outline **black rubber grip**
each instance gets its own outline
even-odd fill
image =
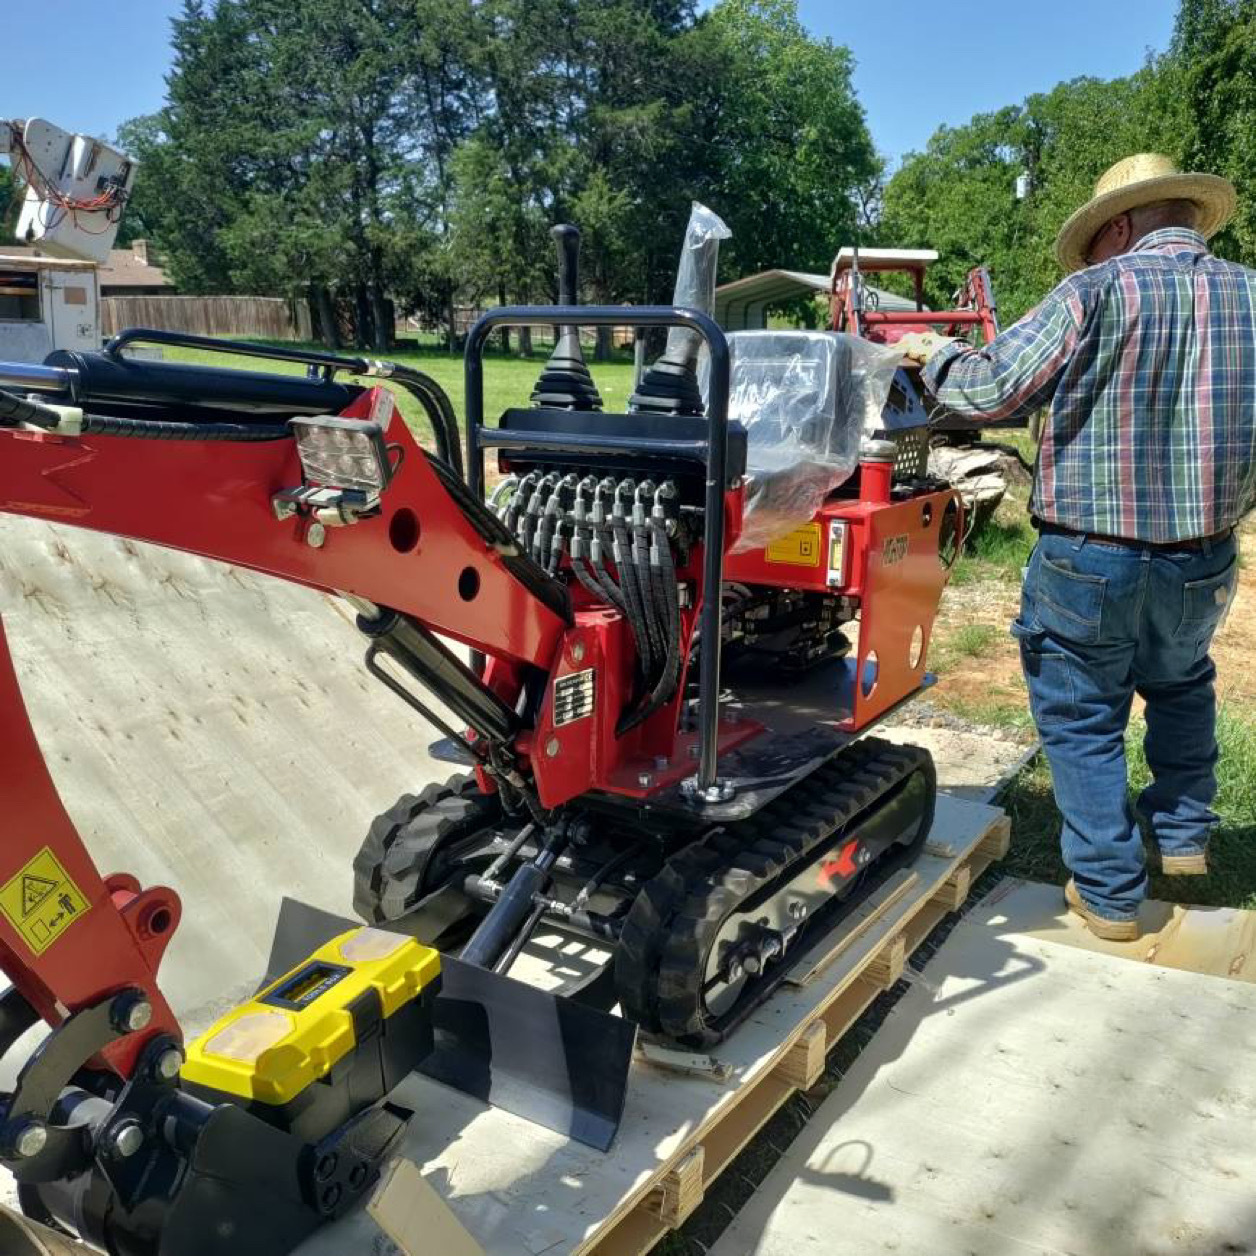
[[[55,411],[11,393],[0,390],[0,423],[17,425],[29,423],[42,427],[55,428],[60,423],[60,416]]]
[[[106,416],[84,415],[81,430],[84,435],[100,435],[157,440],[178,441],[260,442],[290,438],[292,434],[287,426],[268,426],[227,422],[217,423],[187,423],[159,420],[143,420]]]

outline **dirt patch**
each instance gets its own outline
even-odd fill
[[[1019,608],[1019,586],[1010,581],[983,580],[979,583],[951,586],[945,591],[930,647],[930,667],[937,671],[938,683],[929,696],[931,702],[961,715],[973,715],[989,709],[1004,709],[1010,719],[1012,705],[1026,700],[1016,643],[1007,631]],[[1215,637],[1212,651],[1218,670],[1218,696],[1221,703],[1256,704],[1256,669],[1251,666],[1256,654],[1256,561],[1240,569],[1236,594],[1223,625]],[[957,633],[976,624],[999,629],[984,641],[979,653],[957,653],[954,647]],[[1241,529],[1242,549],[1256,554],[1256,521]]]
[[[1256,671],[1251,666],[1256,653],[1256,569],[1241,570],[1236,594],[1226,619],[1214,640],[1213,654],[1218,670],[1218,696],[1223,701],[1256,702]],[[1247,546],[1256,545],[1256,538],[1250,529],[1245,529]]]
[[[1006,709],[1007,718],[1012,720],[1015,708],[1025,707],[1025,688],[1020,668],[1018,648],[1008,629],[1019,607],[1019,586],[1003,581],[987,581],[947,588],[934,628],[929,664],[938,676],[938,683],[929,693],[929,703],[949,710],[972,723],[999,723],[999,709]],[[976,625],[992,630],[981,639],[980,648],[967,653],[957,650],[956,642]]]

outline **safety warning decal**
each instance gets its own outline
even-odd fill
[[[49,848],[45,847],[0,889],[0,912],[21,935],[34,954],[42,954],[67,928],[88,911],[90,905]]]
[[[767,545],[765,552],[765,562],[811,567],[818,567],[821,563],[821,526],[813,522],[773,541]]]

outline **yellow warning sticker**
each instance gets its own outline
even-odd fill
[[[765,562],[812,567],[820,567],[822,555],[820,524],[812,522],[769,543],[765,551]]]
[[[49,848],[45,847],[0,889],[0,912],[21,935],[34,954],[40,955],[73,923],[88,911],[90,905]]]

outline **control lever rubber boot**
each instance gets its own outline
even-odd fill
[[[560,328],[556,345],[534,388],[531,399],[534,406],[589,411],[602,410],[602,400],[588,370],[576,326],[566,325]],[[559,305],[572,306],[577,305],[579,232],[575,226],[563,224],[551,228],[551,234],[558,246]]]

